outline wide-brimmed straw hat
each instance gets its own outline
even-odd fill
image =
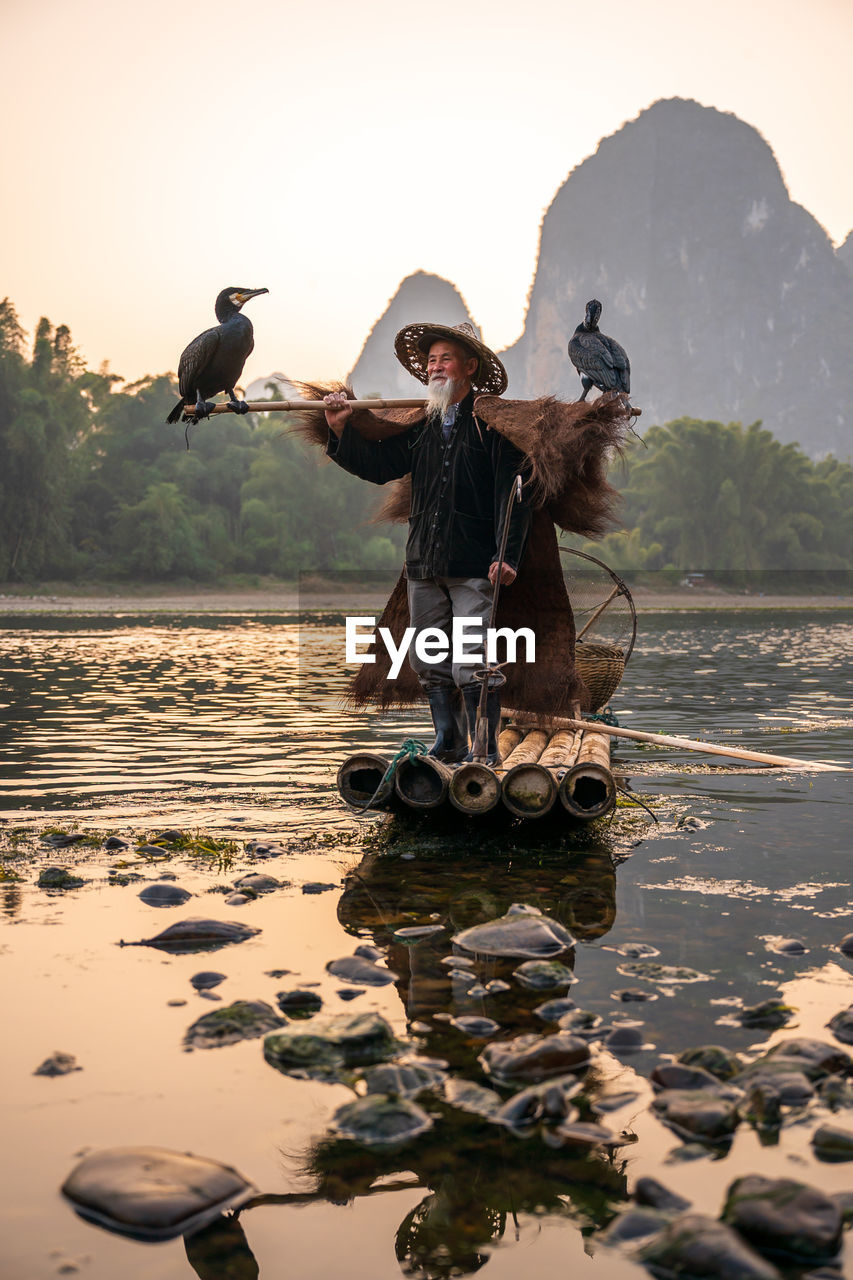
[[[472,378],[473,389],[479,393],[501,395],[508,385],[507,373],[499,359],[481,340],[476,328],[467,321],[454,326],[428,323],[411,324],[400,330],[395,339],[395,352],[400,362],[417,380],[424,384],[428,383],[427,360],[430,347],[437,341],[445,340],[460,345],[478,359],[480,365]]]

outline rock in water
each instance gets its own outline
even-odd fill
[[[322,999],[316,992],[300,989],[295,989],[287,992],[280,992],[276,994],[276,1000],[281,1010],[289,1019],[306,1019],[313,1016],[322,1008]]]
[[[148,905],[156,907],[167,907],[183,904],[192,896],[190,892],[176,885],[162,882],[157,882],[147,886],[138,895],[140,899]]]
[[[62,1192],[81,1216],[112,1231],[141,1240],[164,1241],[199,1229],[227,1210],[239,1207],[255,1194],[256,1188],[232,1168],[214,1160],[152,1147],[129,1147],[103,1150],[87,1156],[72,1172],[62,1186]]]
[[[653,1098],[652,1106],[670,1128],[688,1140],[696,1140],[711,1143],[722,1143],[730,1139],[738,1124],[738,1111],[734,1102],[708,1090],[691,1091],[676,1089],[668,1089]]]
[[[687,1049],[679,1055],[678,1061],[685,1065],[700,1067],[723,1081],[731,1079],[743,1069],[744,1063],[739,1056],[726,1048],[715,1045],[705,1045]]]
[[[174,954],[213,950],[232,943],[238,943],[260,933],[260,929],[232,921],[220,921],[198,917],[191,917],[174,924],[152,938],[129,943],[121,941],[120,946],[137,945],[154,947]]]
[[[55,1051],[52,1055],[43,1061],[32,1074],[44,1076],[55,1077],[83,1069],[77,1064],[75,1056],[61,1051]]]
[[[67,868],[54,866],[44,868],[40,873],[37,882],[39,887],[45,888],[65,890],[80,887],[86,883],[84,880],[71,874]]]
[[[410,1141],[432,1128],[433,1122],[430,1116],[414,1102],[404,1098],[392,1098],[382,1094],[371,1094],[340,1107],[333,1115],[330,1127],[338,1136],[355,1141],[367,1146],[393,1147]]]
[[[434,1066],[422,1064],[414,1060],[410,1062],[382,1064],[368,1068],[363,1074],[368,1094],[380,1094],[403,1098],[412,1098],[424,1091],[444,1084],[445,1072]]]
[[[827,1025],[837,1039],[841,1042],[847,1044],[853,1044],[853,1006],[834,1015]]]
[[[523,963],[514,970],[513,977],[521,985],[530,990],[544,991],[572,985],[576,980],[572,970],[557,960],[531,960]]]
[[[226,975],[215,971],[202,971],[192,976],[190,980],[192,986],[198,991],[208,990],[215,987],[226,979]]]
[[[730,1226],[699,1214],[685,1214],[664,1228],[636,1250],[634,1256],[657,1274],[675,1277],[717,1277],[728,1280],[781,1280],[777,1268],[755,1252]]]
[[[479,955],[498,957],[517,957],[523,959],[550,959],[574,947],[574,938],[562,924],[527,906],[514,904],[504,917],[474,926],[454,936],[453,942],[465,950]]]
[[[262,1001],[248,1001],[238,1000],[230,1005],[204,1015],[189,1027],[184,1038],[184,1047],[189,1048],[204,1048],[219,1047],[246,1039],[256,1038],[284,1025],[283,1019],[279,1018],[270,1005]]]
[[[248,890],[257,895],[273,892],[276,888],[289,887],[287,882],[283,882],[274,877],[260,873],[248,873],[237,879],[234,883],[235,888],[243,894]]]
[[[821,1191],[790,1179],[771,1179],[753,1175],[735,1180],[728,1190],[722,1218],[759,1250],[811,1261],[824,1260],[834,1257],[840,1248],[843,1223],[842,1213],[838,1205]]]
[[[312,1023],[310,1031],[290,1028],[268,1035],[264,1042],[264,1057],[269,1064],[285,1074],[298,1077],[331,1080],[341,1079],[352,1066],[371,1064],[389,1060],[399,1052],[402,1046],[395,1038],[390,1024],[379,1014],[366,1012],[359,1014],[338,1014]]]
[[[381,986],[390,984],[396,980],[397,975],[386,968],[380,967],[371,960],[354,955],[328,962],[326,966],[327,971],[342,981],[356,985],[371,986]]]
[[[488,1045],[478,1060],[489,1075],[500,1081],[537,1082],[578,1070],[583,1070],[590,1064],[590,1050],[586,1041],[562,1031],[549,1036],[526,1034],[507,1041],[502,1041]]]
[[[830,1162],[839,1162],[853,1160],[853,1131],[832,1125],[824,1124],[817,1129],[812,1136],[812,1148],[819,1159]]]

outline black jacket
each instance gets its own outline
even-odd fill
[[[525,476],[523,455],[506,439],[473,417],[473,392],[461,404],[447,444],[443,439],[441,424],[436,418],[416,423],[405,432],[381,441],[367,440],[348,422],[339,439],[330,431],[326,453],[346,471],[378,485],[412,474],[412,499],[406,555],[406,574],[411,581],[443,577],[487,577],[490,564],[497,559],[506,506],[514,476],[520,472]],[[523,491],[522,502],[514,505],[504,561],[516,570],[521,560],[530,521],[529,504]]]

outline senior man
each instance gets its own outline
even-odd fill
[[[427,387],[426,413],[401,433],[382,440],[365,440],[348,421],[352,411],[343,392],[326,395],[326,418],[330,431],[327,453],[343,469],[379,485],[412,473],[412,499],[406,555],[406,572],[410,623],[418,632],[437,627],[451,640],[454,618],[478,619],[485,632],[497,580],[506,585],[515,581],[531,518],[526,498],[513,506],[504,560],[498,563],[500,541],[515,476],[524,470],[525,458],[507,439],[488,428],[474,413],[475,392],[500,395],[508,385],[504,367],[468,323],[455,326],[420,324],[408,326],[397,335],[394,348],[402,364]],[[408,657],[428,700],[437,738],[428,753],[450,763],[469,755],[464,710],[472,743],[480,690],[473,671],[484,662],[482,652],[470,655],[468,663],[452,662],[452,654],[433,664],[421,659],[413,646]],[[496,763],[500,702],[498,690],[490,690],[487,697],[488,763]]]

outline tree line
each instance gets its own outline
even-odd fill
[[[128,385],[107,369],[88,371],[74,348],[68,327],[41,319],[29,344],[9,299],[0,303],[0,583],[27,583],[42,580],[215,581],[240,575],[294,579],[300,572],[386,569],[401,563],[403,531],[368,523],[379,492],[331,465],[319,465],[317,453],[287,431],[287,420],[219,415],[190,430],[191,449],[185,449],[183,429],[163,421],[178,392],[172,375],[148,376]],[[783,445],[759,425],[723,424],[685,418],[652,428],[629,447],[616,478],[623,491],[623,529],[590,548],[618,570],[714,570],[724,575],[769,570],[811,574],[847,568],[853,559],[853,467],[832,457],[814,463],[796,444]]]

